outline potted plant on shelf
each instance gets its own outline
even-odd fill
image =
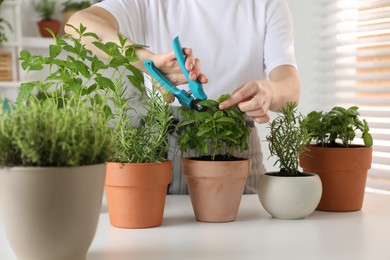
[[[305,148],[310,138],[308,133],[302,124],[303,116],[297,112],[296,103],[290,101],[282,110],[273,121],[269,123],[269,127],[270,131],[266,138],[270,152],[270,156],[276,156],[276,160],[274,165],[279,164],[279,171],[275,172],[267,172],[260,178],[258,188],[258,196],[261,203],[265,210],[275,218],[286,219],[301,219],[306,217],[314,211],[320,200],[322,190],[321,181],[318,175],[306,171],[302,172],[299,171],[299,155]]]
[[[317,209],[327,211],[353,211],[360,210],[363,204],[367,173],[371,166],[372,156],[372,146],[373,142],[367,122],[359,119],[358,107],[354,106],[347,109],[335,106],[328,113],[313,111],[306,116],[305,121],[305,126],[311,138],[316,143],[311,145],[300,155],[300,165],[304,171],[316,172],[320,177],[323,184],[323,194]],[[352,144],[356,136],[357,131],[361,131],[364,145]]]
[[[177,125],[179,135],[178,140],[179,147],[181,151],[185,152],[193,150],[196,156],[182,159],[182,172],[186,179],[187,184],[196,220],[206,222],[224,222],[235,221],[247,178],[250,174],[250,159],[233,157],[233,153],[235,149],[239,149],[243,151],[248,149],[248,138],[250,133],[250,129],[246,122],[244,115],[236,106],[226,110],[219,110],[218,105],[226,99],[229,95],[222,95],[217,101],[209,99],[197,103],[207,110],[201,112],[185,108],[181,108],[180,112],[183,118]]]
[[[56,5],[56,1],[54,0],[30,0],[32,1],[32,5],[35,11],[39,14],[40,18],[40,21],[38,21],[39,33],[40,31],[41,36],[46,37],[51,37],[51,33],[46,30],[49,29],[56,35],[58,35],[60,31],[61,23],[61,22],[55,19],[53,19],[53,15],[55,10]]]
[[[11,51],[2,48],[4,44],[8,41],[7,34],[7,29],[12,32],[12,27],[10,23],[4,18],[0,16],[0,69],[0,81],[11,81],[13,78],[12,59],[12,55]],[[4,4],[4,0],[0,0],[0,11],[3,4]]]
[[[82,1],[66,0],[62,5],[63,24],[67,25],[67,22],[72,15],[76,12],[83,9],[87,8],[91,6],[91,2],[87,0],[88,1]]]
[[[21,90],[15,105],[4,105],[5,99],[1,100],[2,106],[9,109],[0,109],[0,202],[3,222],[8,239],[18,259],[86,259],[88,249],[94,237],[100,213],[105,179],[105,162],[110,152],[112,134],[109,127],[104,95],[87,96],[88,89],[88,81],[76,67],[81,66],[73,59],[62,60],[56,56],[61,52],[62,45],[50,46],[50,57],[32,55],[24,49],[20,55],[22,66],[28,73],[33,70],[40,72],[49,67],[50,74],[43,79],[22,83]],[[57,43],[63,42],[60,38]]]

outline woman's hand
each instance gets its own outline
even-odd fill
[[[224,109],[228,108],[234,105],[237,105],[241,111],[246,113],[250,117],[258,123],[267,123],[270,119],[268,111],[272,100],[272,89],[269,81],[261,80],[257,81],[250,81],[244,84],[239,88],[226,100],[220,104],[219,108]]]
[[[241,111],[245,112],[251,118],[258,123],[267,123],[270,119],[269,110],[277,112],[281,111],[284,106],[289,102],[293,101],[298,103],[300,94],[300,84],[295,66],[287,65],[282,65],[273,69],[270,74],[270,80],[262,80],[250,81],[244,84],[240,87],[226,100],[220,104],[219,108],[223,110],[235,105],[237,105]]]
[[[173,51],[161,54],[156,54],[151,57],[152,61],[158,70],[171,82],[176,86],[187,83],[186,79],[180,68]],[[189,71],[190,80],[194,80],[198,79],[202,84],[207,84],[208,80],[206,76],[200,72],[200,61],[194,56],[191,48],[183,48],[183,52],[187,57],[185,64],[186,69]]]

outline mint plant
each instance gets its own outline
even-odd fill
[[[301,152],[305,150],[305,148],[310,140],[309,134],[303,125],[303,115],[297,112],[297,104],[294,102],[289,102],[282,110],[273,121],[269,122],[269,127],[270,131],[266,138],[271,156],[276,156],[276,160],[274,164],[275,165],[279,163],[280,167],[279,175],[286,175],[290,176],[299,174],[299,156]]]
[[[247,124],[243,113],[235,106],[225,110],[220,110],[218,107],[220,103],[227,99],[230,95],[221,95],[217,101],[209,99],[197,103],[207,110],[201,112],[185,108],[181,108],[180,112],[184,119],[177,125],[180,134],[178,138],[179,149],[184,152],[193,149],[198,157],[210,157],[211,160],[221,159],[231,159],[234,150],[239,149],[243,151],[248,149],[248,138],[251,130]]]
[[[96,34],[86,31],[86,27],[82,25],[78,28],[71,26],[79,36],[74,38],[69,35],[58,37],[54,36],[56,44],[50,46],[50,54],[48,58],[37,55],[32,55],[27,51],[22,51],[21,55],[22,67],[28,72],[36,70],[42,70],[44,66],[49,66],[49,74],[44,80],[32,81],[22,84],[20,93],[18,97],[18,103],[25,100],[35,91],[39,91],[41,99],[60,96],[54,93],[61,93],[61,99],[66,102],[69,97],[94,105],[101,105],[106,117],[111,120],[113,140],[112,147],[112,153],[108,159],[113,162],[132,163],[155,162],[164,161],[168,146],[167,140],[168,130],[173,122],[173,118],[170,112],[170,105],[166,102],[165,95],[154,86],[151,90],[145,89],[143,73],[131,64],[139,60],[135,53],[136,48],[146,47],[141,45],[126,45],[127,39],[118,34],[118,43],[110,42],[104,43],[100,42]],[[103,61],[84,46],[81,42],[86,37],[92,38],[93,44],[107,56],[107,60]],[[140,125],[134,122],[134,114],[140,115],[143,110],[147,113],[142,116]],[[66,55],[62,58],[61,53]]]
[[[365,119],[359,120],[358,106],[353,106],[347,109],[335,106],[328,113],[313,111],[306,116],[304,121],[305,127],[309,133],[312,140],[316,142],[318,146],[325,147],[349,147],[356,136],[356,131],[361,131],[363,142],[366,147],[371,147],[373,143],[373,139],[369,131],[369,127]]]

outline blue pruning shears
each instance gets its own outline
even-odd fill
[[[207,99],[207,95],[205,93],[203,89],[202,83],[198,80],[192,81],[189,77],[189,71],[185,67],[186,56],[183,51],[182,47],[179,40],[178,36],[173,39],[173,49],[177,60],[182,71],[188,82],[190,90],[186,91],[178,88],[173,84],[156,68],[151,60],[147,60],[143,63],[145,67],[156,81],[168,91],[175,95],[175,96],[183,106],[200,111],[203,110],[202,106],[196,104],[203,100]]]

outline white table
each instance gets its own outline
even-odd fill
[[[260,260],[282,260],[286,259],[317,260],[390,260],[390,195],[385,195],[366,193],[363,209],[360,211],[347,213],[315,212],[307,218],[302,220],[280,220],[271,218],[269,214],[264,211],[256,195],[244,195],[241,204],[237,220],[230,223],[203,223],[195,221],[189,197],[182,195],[171,195],[167,197],[164,219],[162,226],[148,229],[121,229],[110,226],[108,215],[105,211],[101,215],[96,235],[88,254],[87,260],[189,260],[195,259],[204,260]],[[11,260],[15,258],[6,238],[2,224],[0,224],[0,260]]]

